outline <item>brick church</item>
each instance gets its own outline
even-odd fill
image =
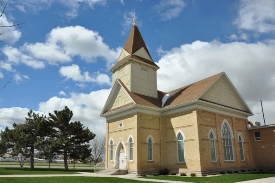
[[[249,133],[247,129],[248,117],[253,114],[226,74],[222,72],[204,79],[171,91],[158,91],[157,86],[157,72],[159,68],[154,62],[136,24],[133,25],[117,62],[111,69],[112,75],[112,89],[102,112],[101,116],[106,118],[106,146],[105,169],[121,169],[126,170],[130,173],[145,173],[156,172],[164,168],[178,172],[184,172],[205,173],[215,171],[222,171],[246,169],[253,167],[253,160],[249,137]]]

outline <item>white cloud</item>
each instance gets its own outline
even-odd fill
[[[234,41],[241,40],[245,41],[249,41],[249,35],[245,33],[240,33],[240,35],[238,36],[235,34],[230,35],[229,38],[230,40]]]
[[[110,91],[105,89],[104,90],[94,91],[88,94],[80,93],[71,93],[71,94],[70,98],[63,98],[53,97],[49,99],[49,100],[45,102],[41,102],[39,105],[39,111],[42,111],[46,113],[53,113],[54,110],[61,110],[66,106],[67,106],[72,110],[74,115],[72,121],[79,121],[85,125],[87,127],[93,132],[95,132],[95,133],[100,131],[104,132],[105,130],[105,118],[100,118],[100,114],[104,106]]]
[[[0,27],[0,33],[1,33],[0,37],[0,41],[4,41],[10,44],[12,44],[18,41],[19,40],[21,36],[21,32],[16,29],[16,27]],[[14,23],[8,20],[7,17],[3,14],[1,18],[1,21],[0,26],[9,26],[14,25]]]
[[[105,130],[105,118],[101,118],[100,115],[108,96],[110,92],[110,89],[104,89],[102,90],[94,91],[88,94],[82,93],[71,93],[69,98],[65,98],[53,97],[46,101],[40,103],[38,111],[33,112],[49,116],[48,113],[52,113],[56,110],[62,110],[67,105],[73,112],[73,116],[72,121],[79,121],[84,124],[84,126],[89,128],[92,132],[96,133],[102,131],[104,134]],[[17,107],[10,108],[0,108],[0,126],[5,126],[12,127],[12,123],[24,123],[25,118],[30,109]]]
[[[84,28],[80,26],[71,26],[69,27],[64,27],[62,28],[58,27],[52,30],[48,35],[45,43],[25,44],[22,49],[31,55],[35,58],[47,61],[51,64],[53,64],[72,61],[72,57],[76,56],[80,56],[81,58],[91,62],[100,57],[106,60],[108,66],[114,63],[120,52],[121,48],[117,48],[116,50],[110,49],[108,45],[103,42],[103,38],[97,32],[90,30]]]
[[[99,72],[95,73],[91,76],[89,72],[85,71],[82,75],[80,69],[78,65],[72,64],[74,65],[68,66],[64,66],[60,68],[59,73],[63,76],[67,78],[65,79],[72,79],[73,81],[80,82],[93,82],[97,83],[101,85],[110,85],[111,83],[110,79],[108,76],[108,75],[100,73]]]
[[[2,50],[2,52],[6,55],[8,60],[6,64],[5,64],[1,67],[7,70],[12,70],[12,65],[24,64],[35,69],[40,69],[45,67],[45,66],[44,62],[34,59],[34,58],[23,53],[19,50],[16,48],[11,47],[9,46],[5,46]]]
[[[251,110],[260,100],[267,101],[275,101],[275,52],[274,54],[275,44],[265,44],[261,42],[252,44],[239,42],[225,43],[221,43],[216,41],[208,42],[195,41],[191,44],[186,44],[168,51],[159,50],[163,57],[157,63],[160,68],[157,73],[158,75],[158,88],[166,92],[191,83],[212,75],[225,71],[242,96],[250,104]]]
[[[64,14],[69,18],[73,18],[77,17],[78,13],[79,10],[81,6],[86,7],[94,8],[94,6],[99,5],[104,5],[106,4],[106,0],[60,0],[26,0],[22,1],[14,1],[10,2],[16,6],[19,10],[23,12],[32,11],[39,11],[45,9],[47,9],[53,5],[51,4],[58,3],[62,5],[67,8],[67,12]]]
[[[0,111],[0,117],[1,125],[11,127],[13,123],[23,123],[27,114],[29,111],[29,109],[25,108],[15,107],[11,107],[13,108],[1,108]]]
[[[239,9],[238,13],[238,17],[234,22],[238,27],[238,28],[242,29],[255,31],[261,33],[275,32],[275,1],[273,0],[266,0],[262,1],[256,0],[241,0]]]
[[[178,17],[183,10],[186,5],[183,0],[172,0],[168,1],[166,0],[162,0],[158,3],[160,4],[155,5],[152,10],[153,10],[154,13],[159,16],[161,21],[165,21]]]
[[[61,96],[67,96],[65,92],[64,91],[60,91],[59,94]]]

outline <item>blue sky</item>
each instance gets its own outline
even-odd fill
[[[26,22],[18,27],[1,29],[5,34],[1,35],[1,40],[0,89],[12,78],[11,82],[0,91],[0,130],[15,123],[23,123],[28,111],[32,109],[37,112],[47,114],[56,110],[62,110],[66,104],[74,113],[74,120],[80,120],[93,131],[105,131],[105,119],[99,117],[101,111],[110,92],[111,76],[109,69],[116,61],[130,30],[135,11],[138,26],[153,59],[160,68],[158,72],[158,90],[168,91],[221,72],[225,71],[235,86],[255,115],[248,119],[263,122],[261,111],[260,100],[263,100],[267,125],[275,122],[275,0],[258,1],[254,0],[237,0],[227,1],[213,0],[209,1],[195,0],[175,0],[171,1],[163,0],[156,1],[148,0],[46,0],[31,0],[17,1],[9,0],[5,13],[1,20],[1,25],[5,25]]]

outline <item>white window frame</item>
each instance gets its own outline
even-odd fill
[[[175,139],[177,146],[177,150],[176,148],[177,154],[177,163],[185,163],[185,149],[184,145],[185,137],[184,133],[180,130],[176,133],[176,137]],[[178,138],[180,134],[182,136],[182,140],[181,139],[180,141],[182,141],[182,151],[183,160],[181,161],[180,162],[179,148],[180,148],[179,146],[179,139]]]
[[[224,152],[224,161],[235,161],[234,152],[233,139],[234,139],[231,127],[227,120],[224,120],[221,126],[221,135],[222,141]],[[227,127],[226,132],[224,132],[224,127]]]
[[[154,150],[153,149],[154,139],[150,134],[147,138],[147,142],[146,140],[147,144],[147,153],[148,151],[147,157],[147,161],[153,161],[154,157],[153,159],[154,156],[153,155]],[[151,141],[151,145],[150,147],[149,140]],[[150,155],[150,151],[151,153],[151,158]]]
[[[209,132],[208,136],[210,143],[210,148],[211,162],[217,162],[216,146],[216,137],[215,132],[211,129]]]
[[[254,131],[253,135],[254,133],[254,137],[255,141],[261,141],[261,135],[260,131]],[[255,133],[258,132],[260,136],[258,137],[255,136]]]
[[[128,139],[129,149],[129,161],[133,161],[133,160],[134,148],[133,150],[134,146],[133,148],[134,142],[133,138],[131,135]]]
[[[109,144],[110,146],[110,158],[109,156],[111,162],[112,160],[113,162],[114,157],[113,159],[114,155],[114,143],[113,139],[111,139]]]
[[[240,153],[241,161],[245,161],[244,145],[243,142],[243,137],[240,133],[238,136],[238,140],[240,149]]]

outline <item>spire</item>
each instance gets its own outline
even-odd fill
[[[135,10],[134,11],[134,15],[133,22],[133,26],[136,25],[136,21]]]
[[[138,28],[136,24],[133,24],[132,28],[124,45],[123,49],[127,51],[130,55],[132,55],[137,51],[143,47],[147,53],[150,57],[151,58],[150,54],[144,41]]]

